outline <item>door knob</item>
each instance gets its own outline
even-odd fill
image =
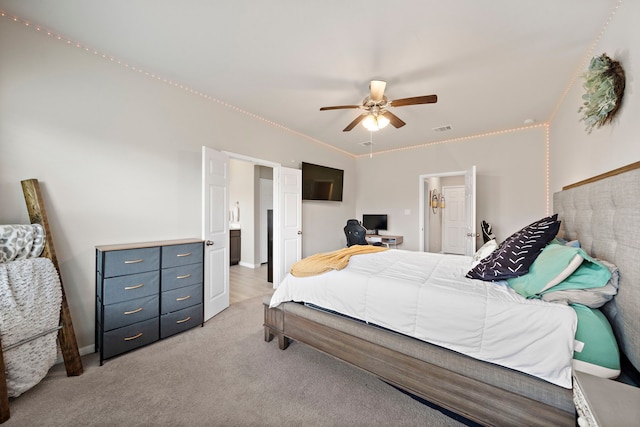
[[[206,246],[210,246],[214,245],[214,242],[210,240],[206,240],[205,243]]]
[[[302,233],[302,231],[300,230],[296,233],[299,235],[303,234]]]

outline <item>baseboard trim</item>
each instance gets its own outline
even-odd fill
[[[240,261],[239,264],[241,266],[254,269],[259,268],[260,268],[260,264],[253,264],[247,263]]]
[[[79,351],[80,356],[84,356],[96,352],[95,347],[94,345],[89,345],[78,349],[80,350]],[[64,360],[62,355],[59,351],[55,364],[60,364],[64,362]]]

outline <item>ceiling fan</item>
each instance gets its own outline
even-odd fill
[[[388,100],[384,93],[386,82],[378,80],[372,80],[369,85],[370,93],[363,101],[361,105],[349,105],[321,107],[320,111],[340,109],[351,109],[358,108],[366,111],[353,121],[342,131],[346,132],[352,130],[355,126],[361,122],[369,131],[376,131],[386,126],[390,123],[396,128],[403,127],[406,123],[388,110],[391,107],[396,107],[412,105],[435,103],[437,102],[437,95],[431,95],[421,96],[392,100]]]

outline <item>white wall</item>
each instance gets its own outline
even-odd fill
[[[89,347],[94,341],[95,245],[194,237],[201,236],[201,145],[233,152],[297,168],[303,160],[345,169],[345,202],[326,207],[303,204],[303,233],[303,255],[327,249],[326,239],[338,241],[344,235],[339,225],[355,211],[355,159],[184,90],[157,80],[4,19],[0,23],[0,189],[0,223],[26,223],[28,218],[20,185],[22,179],[37,178],[41,183],[66,291],[80,347]]]
[[[240,263],[253,265],[257,262],[254,259],[254,236],[255,232],[254,219],[254,212],[256,207],[254,203],[254,166],[252,163],[235,159],[230,159],[230,178],[229,198],[230,210],[235,207],[236,202],[239,202],[241,233],[241,252]]]
[[[583,79],[579,77],[572,87],[551,123],[551,147],[550,152],[551,162],[551,192],[559,191],[562,187],[640,160],[640,89],[638,80],[640,79],[640,58],[638,42],[640,42],[640,27],[637,23],[640,12],[640,2],[633,0],[627,0],[622,3],[595,49],[588,55],[587,59],[605,53],[622,64],[626,75],[626,87],[622,106],[613,122],[588,134],[585,130],[584,123],[580,121],[581,115],[577,112],[582,103]],[[588,62],[580,72],[586,71]]]
[[[357,159],[357,218],[366,212],[387,213],[389,217],[389,229],[386,234],[404,235],[402,249],[419,250],[419,175],[464,171],[473,165],[477,165],[477,223],[484,219],[492,224],[498,240],[502,240],[528,223],[545,215],[547,211],[546,178],[546,141],[544,127],[538,127],[518,131],[474,138],[469,140],[439,144],[375,155],[371,158],[364,156]],[[478,243],[483,243],[480,236]]]
[[[381,154],[373,157],[364,156],[357,159],[357,218],[364,212],[388,212],[391,230],[386,233],[404,235],[403,249],[418,249],[418,175],[462,170],[477,164],[477,228],[483,219],[491,223],[499,241],[530,221],[552,212],[551,200],[553,192],[558,191],[564,186],[640,160],[640,98],[638,94],[638,77],[640,73],[640,56],[635,43],[640,40],[640,28],[635,21],[640,14],[640,2],[627,0],[623,2],[592,52],[585,52],[585,70],[589,59],[604,52],[622,63],[626,74],[626,88],[623,105],[613,123],[587,134],[577,111],[582,104],[582,78],[575,81],[564,99],[558,94],[560,105],[549,126],[549,184],[547,190],[546,149],[545,127],[471,139],[463,141]]]
[[[428,193],[426,190],[425,199],[425,206],[424,211],[426,211],[424,225],[425,223],[425,239],[428,240],[428,246],[425,246],[425,251],[437,253],[441,252],[442,246],[442,217],[440,208],[434,214],[431,208],[431,198],[434,189],[441,194],[442,186],[441,181],[445,178],[437,176],[428,178]]]

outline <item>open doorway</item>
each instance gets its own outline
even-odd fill
[[[273,241],[268,239],[269,221],[274,216],[267,213],[274,210],[274,167],[255,159],[238,158],[229,152],[230,159],[229,166],[230,171],[229,198],[230,260],[229,272],[231,304],[258,296],[273,293],[272,278],[269,282],[269,273],[273,267],[273,247]]]
[[[230,240],[229,214],[231,205],[229,200],[230,174],[230,159],[239,159],[270,167],[273,171],[273,281],[275,288],[289,269],[291,265],[300,259],[302,243],[302,175],[299,169],[286,168],[276,163],[261,160],[233,153],[219,151],[203,145],[202,150],[202,236],[205,243],[204,266],[204,295],[205,321],[214,316],[229,306]],[[241,214],[234,216],[237,220]]]
[[[476,227],[475,223],[476,211],[476,167],[472,166],[469,170],[419,175],[419,211],[419,250],[427,252],[441,252],[462,253],[468,255],[475,253],[476,243]],[[464,188],[464,194],[462,198],[456,188]],[[447,197],[452,204],[447,208],[448,204]]]

